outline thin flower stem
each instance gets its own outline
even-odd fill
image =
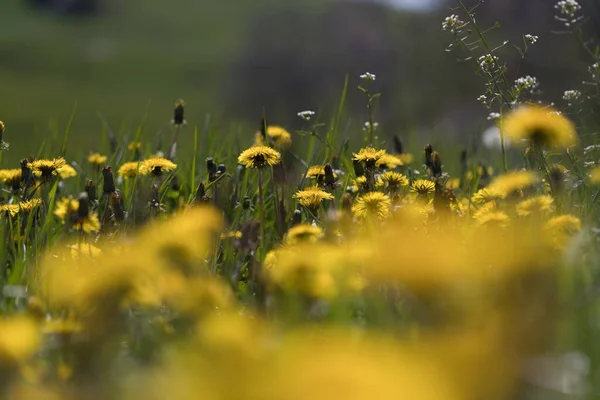
[[[261,256],[265,251],[265,231],[264,227],[266,219],[265,218],[263,186],[262,173],[262,169],[258,169],[258,179],[259,201],[260,225],[260,239]],[[261,259],[262,262],[262,256]]]
[[[504,171],[508,173],[508,165],[506,149],[505,140],[505,136],[502,125],[503,117],[503,107],[501,107],[501,117],[500,121],[499,128],[501,139],[501,147],[503,162]]]

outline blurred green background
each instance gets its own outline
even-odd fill
[[[65,7],[74,0],[47,0],[53,6],[33,7],[34,0],[5,0],[0,7],[2,18],[0,25],[0,117],[8,126],[5,139],[13,146],[4,161],[12,163],[37,150],[41,142],[59,143],[76,103],[76,111],[69,140],[69,151],[100,150],[104,128],[132,138],[143,121],[145,141],[156,141],[157,133],[169,131],[173,102],[180,97],[186,100],[188,127],[203,127],[207,113],[215,130],[248,134],[248,143],[265,109],[270,122],[284,125],[293,131],[303,126],[296,113],[304,109],[316,110],[324,121],[335,115],[346,74],[351,78],[344,118],[350,133],[359,133],[366,118],[363,95],[356,90],[359,75],[367,70],[378,75],[373,89],[383,93],[376,116],[382,137],[399,134],[410,143],[442,142],[471,143],[488,126],[486,110],[474,99],[485,90],[472,63],[457,62],[465,53],[444,51],[452,37],[441,31],[441,20],[451,13],[452,0],[410,1],[412,7],[402,7],[406,1],[278,0],[127,0],[96,0],[96,8],[88,13],[68,13]],[[524,32],[541,36],[528,59],[522,64],[517,53],[508,46],[503,50],[515,79],[531,73],[541,80],[544,100],[560,102],[563,91],[580,87],[589,62],[572,37],[550,33],[561,26],[553,19],[553,2],[544,0],[498,0],[483,4],[478,11],[478,22],[484,25],[499,21],[503,28],[489,34],[492,42],[507,39],[519,45]],[[589,0],[590,13],[596,12],[597,1]],[[191,134],[183,134],[184,144],[189,143]]]

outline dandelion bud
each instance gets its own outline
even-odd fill
[[[96,185],[93,180],[88,179],[85,186],[85,190],[88,196],[89,201],[94,203],[97,199],[97,190]]]
[[[217,172],[220,174],[225,174],[227,169],[226,170],[226,165],[224,164],[219,164],[217,168]]]
[[[242,207],[244,210],[248,210],[249,209],[251,205],[251,201],[250,197],[246,196],[245,196],[243,200]]]
[[[122,196],[119,190],[117,190],[110,194],[110,204],[115,220],[120,222],[124,220],[126,215],[125,214],[125,209]]]
[[[21,176],[21,180],[26,186],[30,183],[32,178],[32,174],[31,170],[28,165],[30,161],[30,160],[26,159],[22,159],[20,162],[21,166],[21,172],[22,170]]]
[[[183,100],[178,100],[175,104],[173,123],[179,126],[184,124],[185,123],[184,116],[184,108],[185,104]]]
[[[432,166],[432,157],[433,149],[431,144],[427,144],[424,149],[425,155],[425,165],[429,168],[433,167]]]
[[[292,218],[291,225],[294,226],[298,225],[302,223],[302,213],[300,210],[296,209],[293,214]]]
[[[79,195],[78,199],[79,205],[77,211],[77,215],[79,220],[81,220],[89,216],[89,198],[87,192],[83,192]]]
[[[202,199],[204,198],[206,194],[205,187],[204,183],[201,182],[198,186],[196,193],[196,199]]]
[[[394,135],[393,139],[395,151],[398,154],[403,154],[404,152],[403,144],[400,139],[397,135]]]
[[[333,170],[330,164],[326,164],[324,167],[325,177],[325,184],[332,187],[336,184],[336,179],[334,175]]]
[[[440,177],[442,174],[442,164],[440,156],[438,152],[433,152],[432,155],[432,163],[431,168],[432,176],[435,177]]]
[[[0,121],[0,140],[1,142],[3,138],[3,134],[5,129],[5,125],[3,121]]]
[[[357,177],[364,176],[365,170],[364,172],[364,168],[361,162],[357,160],[353,160],[353,166],[356,178]]]
[[[214,161],[215,160],[211,157],[207,157],[205,161],[209,178],[209,180],[214,180],[215,177],[217,172],[217,166]]]
[[[110,166],[106,166],[102,168],[103,180],[103,193],[105,194],[109,194],[114,193],[116,189],[115,187],[114,178],[111,167]]]

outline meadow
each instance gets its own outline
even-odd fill
[[[0,205],[0,286],[0,398],[13,400],[96,399],[413,399],[436,400],[483,399],[593,399],[599,397],[600,350],[596,336],[600,328],[599,269],[600,173],[596,110],[600,101],[600,50],[586,35],[586,10],[573,0],[556,2],[556,19],[589,57],[589,69],[580,88],[568,88],[555,103],[539,101],[543,84],[530,75],[509,80],[517,66],[506,64],[499,54],[510,44],[488,40],[489,28],[476,25],[476,11],[458,0],[456,10],[435,28],[446,32],[449,47],[480,79],[483,94],[477,99],[497,128],[484,143],[496,148],[493,156],[477,141],[463,149],[444,138],[419,143],[422,138],[379,134],[378,106],[385,98],[380,76],[368,72],[346,78],[333,113],[297,110],[302,130],[289,130],[272,122],[266,110],[257,126],[218,131],[208,120],[199,127],[185,120],[191,108],[180,98],[165,113],[173,116],[161,124],[143,123],[130,136],[103,129],[100,143],[89,149],[73,139],[72,121],[43,143],[30,142],[26,153],[13,154],[11,115],[0,115],[0,170],[2,193]],[[361,127],[348,124],[344,111],[350,98],[364,100]],[[520,43],[510,43],[523,60],[538,41],[553,38],[524,32]]]

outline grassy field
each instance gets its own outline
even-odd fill
[[[69,93],[82,94],[75,113],[92,113],[118,89],[107,82],[128,54],[120,51],[97,69],[77,51],[58,46],[55,51],[67,51],[82,84],[56,88],[56,99],[47,116],[57,124],[40,130],[34,138],[7,146],[30,121],[24,106],[2,111],[1,137],[0,268],[0,399],[332,399],[595,399],[599,394],[600,350],[597,345],[599,268],[598,234],[600,185],[599,148],[591,121],[600,80],[600,67],[592,59],[588,87],[566,93],[564,106],[538,103],[536,81],[531,76],[515,83],[506,81],[506,67],[486,40],[467,9],[442,23],[450,40],[472,56],[472,67],[488,81],[480,101],[500,129],[500,147],[494,152],[474,144],[461,150],[447,138],[430,133],[433,146],[414,137],[383,140],[376,125],[379,77],[369,73],[354,77],[340,91],[339,101],[328,115],[307,111],[298,115],[300,130],[291,132],[267,121],[255,132],[226,121],[217,127],[197,114],[198,104],[216,104],[184,90],[187,84],[183,76],[171,91],[143,89],[152,69],[140,68],[139,82],[130,82],[131,105],[107,104],[106,120],[142,117],[93,131],[98,141],[82,141],[82,127],[70,123]],[[30,44],[46,49],[65,35],[77,35],[82,49],[100,31],[158,68],[170,69],[165,56],[186,58],[168,47],[179,35],[162,33],[151,50],[124,33],[129,7],[110,26],[86,23],[83,34],[74,24],[42,16],[33,30],[60,24],[46,43]],[[39,64],[16,58],[1,76],[11,85],[35,93],[35,79],[45,86],[63,73],[48,51],[47,73],[22,68]],[[365,114],[348,118],[370,122],[348,128],[347,103],[358,98],[365,102]],[[148,32],[161,25],[161,12],[147,7]],[[35,101],[52,104],[53,93],[42,92]],[[181,34],[197,23],[181,16]],[[523,58],[538,39],[526,36]],[[172,104],[171,98],[189,93],[191,101]],[[9,28],[2,26],[2,46],[8,47]],[[144,124],[163,127],[157,135]],[[215,49],[214,61],[228,55]],[[571,9],[557,9],[572,19]],[[15,22],[23,11],[14,7]],[[161,100],[148,105],[147,96]]]

